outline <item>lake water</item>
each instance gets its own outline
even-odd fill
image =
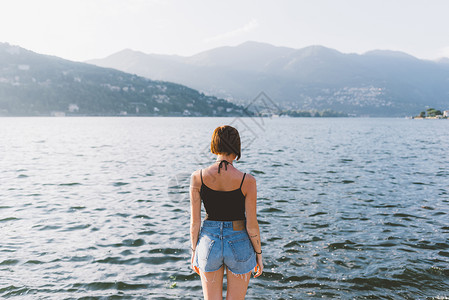
[[[264,276],[250,281],[247,299],[315,299],[319,298],[370,299],[449,299],[449,120],[366,119],[233,118],[0,118],[0,296],[28,299],[78,299],[82,298],[141,299],[202,299],[200,278],[189,269],[190,254],[188,186],[190,173],[214,161],[207,151],[213,129],[221,124],[232,124],[241,131],[243,148],[242,157],[236,167],[255,176],[258,183],[258,211],[265,263]]]

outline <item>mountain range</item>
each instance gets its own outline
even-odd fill
[[[0,115],[7,116],[86,115],[139,115],[162,116],[224,116],[241,115],[244,108],[226,100],[206,95],[186,86],[163,81],[158,81],[112,69],[100,67],[85,63],[75,62],[52,56],[38,54],[20,47],[0,42]]]
[[[273,46],[269,44],[256,42],[246,42],[234,47],[220,47],[187,57],[172,55],[147,54],[128,49],[119,52],[102,59],[91,60],[86,62],[94,65],[116,69],[155,80],[164,80],[178,83],[197,89],[206,94],[224,98],[238,104],[247,103],[261,92],[265,92],[270,98],[284,110],[332,110],[357,115],[382,116],[403,116],[416,114],[428,107],[435,107],[441,109],[449,109],[449,59],[445,58],[438,61],[422,60],[402,52],[383,50],[376,50],[361,54],[347,54],[321,46],[312,46],[300,49]]]

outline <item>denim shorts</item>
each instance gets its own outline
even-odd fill
[[[254,270],[257,264],[255,251],[249,238],[246,228],[236,231],[234,230],[232,221],[218,221],[204,220],[200,232],[196,248],[193,265],[197,267],[204,272],[212,272],[221,268],[223,264],[227,266],[230,271],[235,274],[244,274]]]

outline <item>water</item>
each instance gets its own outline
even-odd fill
[[[200,279],[190,269],[188,182],[189,174],[213,159],[207,152],[212,130],[219,125],[232,123],[241,131],[244,150],[237,167],[254,175],[258,183],[258,209],[265,263],[264,276],[250,281],[247,299],[314,299],[318,298],[371,299],[449,299],[449,138],[449,120],[368,119],[319,119],[145,118],[0,118],[0,296],[28,299],[79,299],[84,297],[122,299],[202,299]]]

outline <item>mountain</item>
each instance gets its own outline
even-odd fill
[[[175,115],[210,116],[239,115],[243,112],[243,108],[225,100],[205,95],[185,86],[168,82],[152,80],[113,69],[94,66],[90,64],[69,61],[56,57],[38,54],[22,48],[4,43],[0,43],[0,115],[105,115]]]
[[[436,61],[439,63],[445,64],[449,64],[449,58],[445,57],[441,58]]]
[[[87,62],[95,65],[113,68],[154,79],[171,81],[187,85],[206,93],[225,98],[236,103],[247,102],[263,91],[269,95],[272,100],[285,109],[320,110],[329,109],[359,115],[384,116],[402,116],[415,114],[428,106],[449,109],[449,66],[444,59],[438,62],[421,60],[402,52],[383,50],[376,50],[361,54],[345,54],[336,50],[317,45],[299,49],[279,47],[264,43],[247,42],[234,47],[220,47],[188,57],[147,54],[130,50],[120,52],[103,59],[92,60]]]

